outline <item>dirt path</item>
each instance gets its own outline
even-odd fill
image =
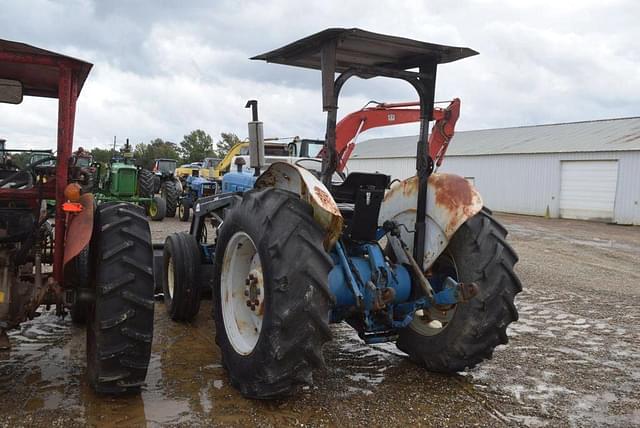
[[[217,425],[256,426],[384,426],[640,426],[640,304],[640,228],[502,215],[498,218],[511,230],[510,241],[521,257],[517,269],[525,287],[517,302],[521,320],[510,327],[510,344],[497,350],[493,360],[472,371],[453,376],[434,375],[418,368],[391,344],[364,346],[346,325],[333,326],[335,340],[324,349],[328,369],[315,374],[316,385],[287,401],[257,402],[243,399],[228,383],[213,336],[210,304],[206,302],[193,325],[168,322],[161,301],[157,304],[153,354],[146,387],[141,396],[115,399],[94,396],[84,381],[84,331],[46,312],[10,335],[14,348],[10,353],[0,353],[0,426],[129,426],[162,425],[206,426]],[[153,224],[154,240],[161,241],[166,233],[186,229],[189,225],[173,220]]]

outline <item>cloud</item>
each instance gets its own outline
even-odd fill
[[[516,2],[470,0],[452,3],[409,1],[296,2],[283,0],[263,1],[88,1],[61,2],[34,0],[4,4],[0,20],[6,38],[22,41],[87,60],[95,64],[80,98],[76,126],[76,145],[107,147],[115,135],[140,143],[158,137],[178,142],[193,129],[202,128],[214,136],[230,131],[245,137],[249,112],[243,108],[247,99],[258,98],[267,136],[323,137],[325,115],[321,112],[320,77],[318,72],[247,60],[251,57],[328,27],[355,27],[446,44],[470,46],[482,55],[439,67],[436,99],[463,98],[463,108],[459,129],[472,129],[638,115],[636,96],[640,91],[640,54],[635,46],[640,36],[635,20],[640,14],[640,3],[630,1],[545,1],[523,0]],[[29,100],[19,107],[0,105],[0,135],[7,137],[13,147],[51,147],[56,138],[55,101]],[[369,100],[396,101],[416,99],[412,89],[406,83],[382,79],[348,81],[342,93],[340,115],[355,110]],[[416,125],[370,131],[366,136],[401,135],[418,132]]]

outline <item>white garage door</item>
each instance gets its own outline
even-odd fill
[[[614,208],[618,171],[617,161],[561,161],[560,217],[564,218],[579,219],[591,219],[612,221],[614,217]]]

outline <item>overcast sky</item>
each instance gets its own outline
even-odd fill
[[[243,108],[247,99],[258,98],[266,135],[323,138],[325,115],[321,112],[320,73],[247,59],[328,27],[354,27],[432,42],[471,47],[481,55],[439,67],[436,99],[443,100],[460,97],[463,103],[458,129],[465,130],[640,115],[640,24],[640,2],[617,0],[544,1],[540,0],[390,1],[213,0],[67,1],[4,1],[0,15],[0,38],[21,41],[88,61],[95,64],[78,102],[75,146],[108,147],[116,134],[121,142],[128,136],[134,144],[158,137],[178,143],[192,129],[202,128],[216,139],[221,132],[233,132],[245,138],[249,112]],[[56,101],[28,98],[19,106],[0,104],[0,136],[8,139],[11,147],[52,147],[55,143]],[[342,92],[339,117],[364,105],[367,100],[404,101],[416,99],[408,84],[380,78],[367,81],[349,81]],[[417,134],[417,125],[405,125],[392,130],[371,131],[361,137]]]

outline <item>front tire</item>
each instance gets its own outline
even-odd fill
[[[163,280],[164,303],[170,318],[175,321],[191,321],[199,312],[201,297],[201,288],[198,283],[198,272],[201,262],[199,245],[193,235],[183,232],[169,235],[165,241],[163,261],[164,261]]]
[[[161,221],[165,218],[166,214],[166,209],[167,209],[165,200],[161,196],[155,195],[152,199],[148,207],[148,214],[150,218],[154,221]]]
[[[183,199],[179,202],[178,213],[180,221],[187,222],[188,222],[190,218],[190,214],[191,204],[187,201]]]
[[[298,387],[312,382],[312,369],[323,365],[322,345],[332,337],[328,325],[328,315],[332,297],[327,284],[332,261],[323,248],[323,230],[314,222],[312,208],[293,193],[271,188],[246,192],[241,202],[230,211],[220,229],[215,254],[213,295],[216,332],[216,342],[221,349],[223,365],[228,371],[231,383],[246,397],[265,399],[288,395],[296,391]]]
[[[141,207],[126,203],[117,202],[101,204],[96,212],[91,254],[95,254],[94,265],[95,302],[89,306],[87,329],[87,368],[90,384],[99,393],[119,395],[138,392],[144,383],[150,358],[153,333],[154,301],[153,254],[149,225]]]
[[[411,359],[431,371],[449,373],[461,371],[475,366],[484,360],[491,358],[495,347],[508,342],[506,331],[508,325],[519,318],[514,303],[515,295],[523,289],[513,269],[519,258],[505,239],[508,231],[491,216],[490,211],[484,209],[471,218],[456,231],[444,253],[434,265],[434,275],[455,276],[457,281],[466,283],[475,282],[479,287],[479,293],[468,302],[460,304],[440,317],[427,314],[423,317],[415,316],[412,324],[400,331],[397,343],[398,348],[408,354]]]

